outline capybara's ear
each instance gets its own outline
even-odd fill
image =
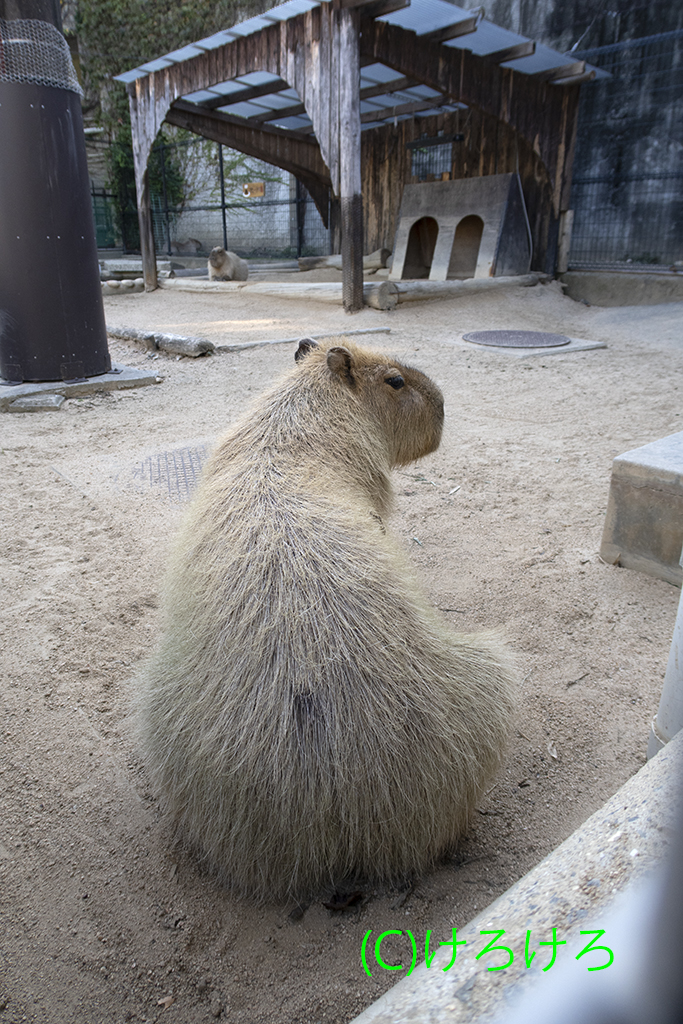
[[[295,361],[299,361],[305,357],[312,349],[320,347],[312,338],[302,338],[295,353]]]
[[[354,365],[353,357],[347,348],[340,346],[334,346],[329,349],[327,353],[327,364],[330,370],[341,378],[347,383],[352,385],[355,383],[352,372]]]

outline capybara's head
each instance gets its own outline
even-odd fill
[[[209,256],[209,261],[212,266],[217,268],[223,265],[227,255],[226,251],[223,247],[217,246],[212,249]]]
[[[295,358],[300,362],[317,364],[339,394],[352,400],[352,408],[357,403],[377,424],[386,440],[391,464],[395,466],[405,465],[436,450],[440,443],[444,418],[443,395],[434,382],[420,371],[391,360],[385,354],[359,348],[352,344],[317,343],[307,338],[300,342]]]

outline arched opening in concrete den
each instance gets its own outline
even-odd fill
[[[476,215],[470,215],[463,218],[457,225],[447,275],[448,279],[464,279],[474,277],[476,269],[484,225],[482,218]]]
[[[428,278],[430,273],[435,248],[439,229],[437,221],[431,217],[422,217],[411,226],[402,275],[402,279],[423,278]]]

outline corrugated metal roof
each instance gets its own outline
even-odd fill
[[[295,90],[285,87],[281,79],[266,72],[256,71],[184,96],[184,100],[247,119],[252,118],[284,128],[307,132],[312,131],[311,120],[300,109],[300,100]],[[456,109],[462,104],[445,101],[438,92],[424,85],[407,82],[393,69],[378,63],[361,68],[361,113],[363,130],[385,123],[388,117],[400,121],[418,112],[422,115]],[[116,80],[127,84],[139,78],[219,47],[237,38],[254,34],[268,25],[295,17],[330,0],[288,0],[266,12],[116,76]],[[456,6],[448,0],[411,0],[410,6],[377,19],[414,32],[421,36],[473,19],[473,12]],[[474,30],[442,43],[450,48],[467,49],[480,56],[497,53],[530,40],[481,18]],[[565,67],[577,58],[572,55],[564,55],[542,44],[536,44],[534,54],[505,62],[501,65],[531,75]],[[387,85],[387,92],[363,97],[363,90],[375,92],[380,85]],[[272,93],[262,88],[270,82],[274,83]],[[607,74],[598,68],[595,77],[603,77]],[[254,87],[259,87],[259,94],[254,95]],[[377,120],[370,120],[376,110]],[[390,83],[398,83],[393,91]],[[217,104],[222,96],[226,102]],[[434,99],[434,108],[428,105]]]

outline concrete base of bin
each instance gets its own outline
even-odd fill
[[[0,412],[6,412],[15,401],[31,396],[62,395],[67,399],[103,390],[109,391],[143,386],[159,383],[161,379],[153,372],[142,371],[119,364],[113,364],[111,372],[68,383],[63,381],[25,383],[18,385],[11,385],[0,380]]]

